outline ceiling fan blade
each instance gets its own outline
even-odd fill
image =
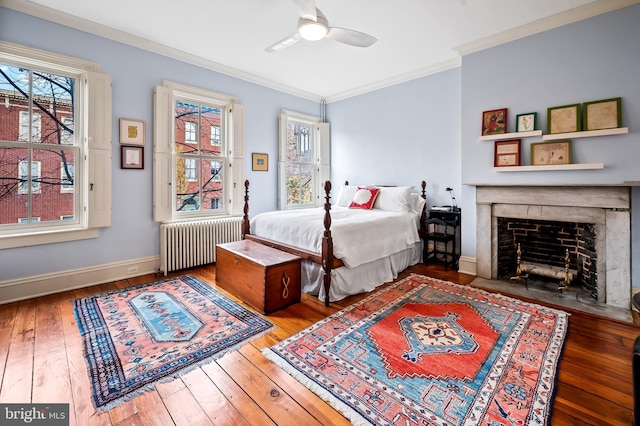
[[[312,21],[317,21],[316,9],[315,0],[293,0],[298,8],[299,14],[302,18],[309,19],[314,20]]]
[[[335,27],[330,27],[326,37],[346,44],[358,47],[367,47],[371,45],[377,41],[375,37],[358,31],[347,29]]]
[[[300,36],[297,32],[269,46],[265,50],[268,52],[275,52],[281,50],[294,44],[302,38]]]

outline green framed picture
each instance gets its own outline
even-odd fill
[[[524,132],[533,131],[536,129],[537,121],[537,112],[531,112],[533,113],[519,114],[516,117],[516,132]]]
[[[581,130],[581,103],[561,106],[551,107],[547,109],[547,133],[552,134],[573,132],[577,132]]]
[[[571,140],[566,140],[562,141],[531,143],[531,165],[546,165],[571,164]]]
[[[584,130],[598,130],[616,128],[621,127],[621,97],[583,103],[584,125]]]

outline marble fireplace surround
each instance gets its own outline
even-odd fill
[[[613,307],[631,310],[631,258],[630,193],[628,187],[608,186],[477,186],[476,191],[476,207],[477,245],[476,250],[477,276],[486,279],[497,279],[497,217],[589,223],[594,224],[596,229],[596,242],[598,285],[598,302]]]

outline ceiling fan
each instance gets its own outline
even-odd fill
[[[349,45],[359,47],[368,47],[377,41],[376,37],[354,30],[329,26],[327,18],[322,13],[315,5],[315,0],[293,0],[299,8],[300,14],[297,32],[269,46],[265,50],[268,52],[273,52],[281,50],[294,44],[301,39],[312,41],[328,38]]]

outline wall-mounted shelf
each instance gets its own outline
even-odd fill
[[[585,170],[604,169],[604,163],[584,163],[582,164],[568,164],[546,165],[520,166],[498,167],[494,167],[494,171],[499,172],[518,172],[541,171],[573,170]]]
[[[592,137],[612,135],[627,134],[628,132],[628,126],[623,128],[617,128],[598,130],[584,131],[565,133],[551,134],[543,135],[543,140],[546,141],[574,138],[579,138]]]
[[[542,135],[542,130],[533,130],[535,131],[523,132],[518,132],[499,134],[480,136],[478,138],[479,141],[512,139],[521,138],[540,136]]]

